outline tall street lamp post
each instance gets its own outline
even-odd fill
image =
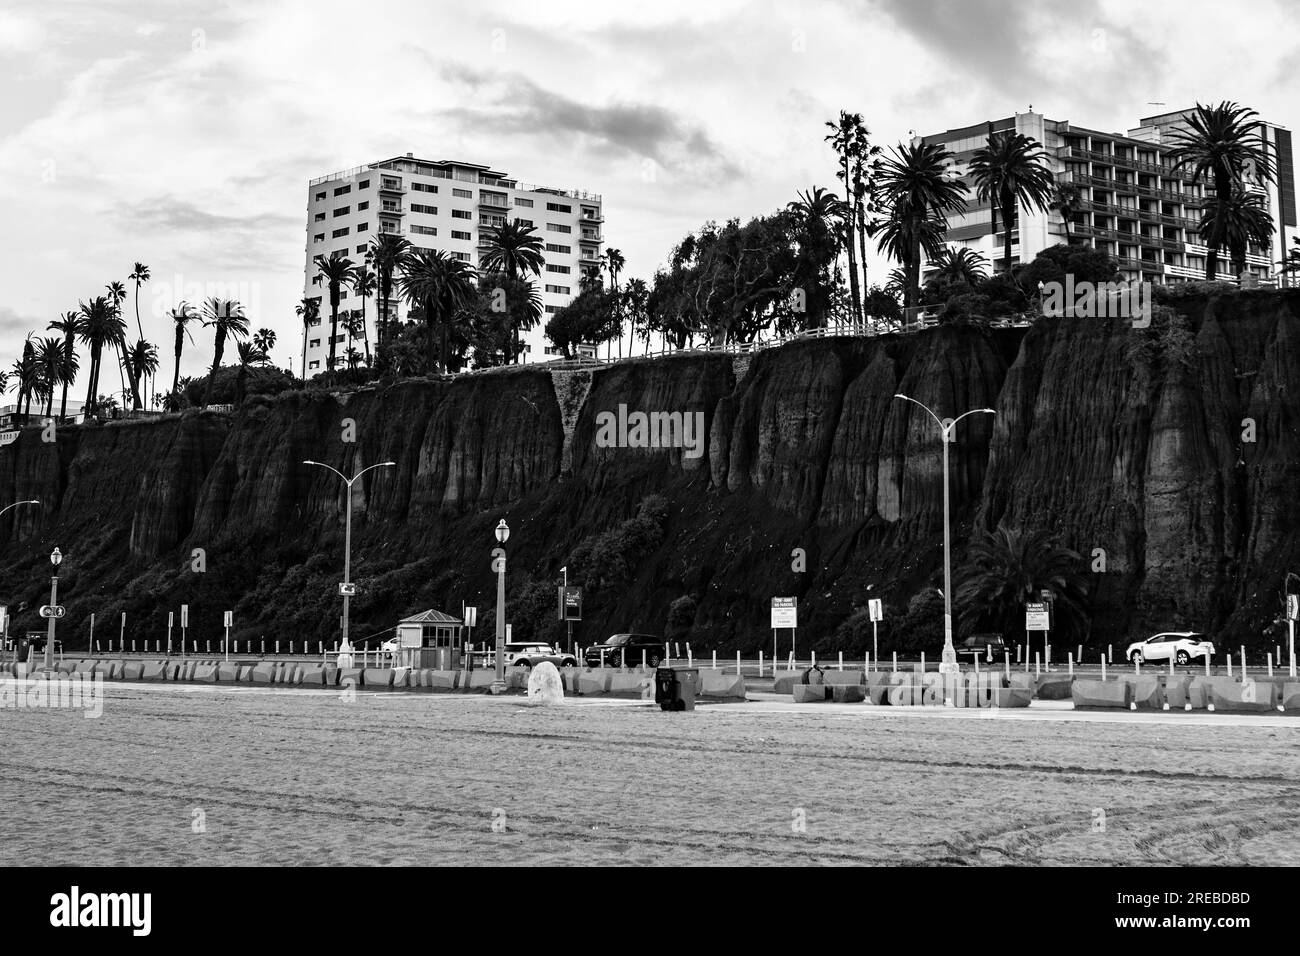
[[[954,419],[943,421],[926,405],[906,395],[895,393],[894,398],[907,401],[919,406],[929,413],[940,429],[943,446],[943,536],[944,558],[944,595],[945,607],[944,624],[945,640],[940,667],[940,673],[954,673],[958,672],[952,629],[952,598],[951,577],[949,463],[948,445],[952,442],[956,424],[969,415],[979,413],[996,414],[995,410],[988,408],[972,409]]]
[[[505,618],[505,594],[504,581],[506,558],[504,547],[510,532],[503,518],[495,529],[495,537],[500,546],[493,550],[494,567],[498,575],[498,580],[495,631],[495,678],[489,690],[494,694],[503,694],[506,689],[504,672]]]
[[[325,468],[339,477],[346,484],[345,554],[344,580],[339,590],[343,598],[343,613],[342,624],[343,640],[340,654],[351,654],[351,648],[349,642],[349,601],[353,590],[350,580],[350,544],[352,501],[352,486],[363,475],[370,470],[381,467],[394,467],[396,462],[389,461],[378,463],[367,467],[358,472],[350,479],[329,465],[311,460],[304,460],[302,464]]]
[[[53,651],[55,639],[55,613],[57,609],[57,600],[58,568],[62,560],[62,555],[57,546],[49,557],[54,569],[54,573],[51,580],[51,592],[45,652],[44,668],[47,673],[53,671]]]

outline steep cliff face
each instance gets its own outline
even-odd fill
[[[722,649],[770,647],[766,605],[775,593],[800,596],[802,645],[860,651],[835,630],[871,597],[884,596],[893,622],[941,578],[943,448],[936,423],[901,392],[947,416],[988,406],[997,413],[964,418],[949,449],[957,562],[973,529],[1007,525],[1050,531],[1094,564],[1094,645],[1158,626],[1208,629],[1236,644],[1270,645],[1282,573],[1300,558],[1295,510],[1300,484],[1300,297],[1286,293],[1236,293],[1178,305],[1181,316],[1138,331],[1117,320],[1044,320],[1028,331],[957,327],[883,338],[810,340],[745,358],[686,355],[576,373],[536,366],[439,381],[413,381],[336,396],[312,391],[250,401],[234,416],[193,413],[152,422],[24,433],[0,452],[0,498],[42,500],[0,518],[0,599],[17,611],[13,630],[32,628],[48,587],[48,551],[57,544],[67,555],[60,581],[68,643],[86,640],[93,611],[99,638],[116,635],[125,610],[128,637],[164,637],[167,611],[190,603],[194,637],[216,638],[223,610],[235,609],[238,637],[334,639],[337,632],[347,490],[340,478],[303,460],[320,461],[347,474],[389,460],[353,484],[352,574],[362,591],[353,604],[353,635],[379,633],[412,610],[493,604],[492,527],[504,516],[511,526],[509,571],[518,633],[554,633],[543,604],[567,561],[571,581],[593,585],[579,639],[595,640],[612,628],[663,630],[673,600],[690,595],[694,641]],[[693,429],[662,448],[601,427],[632,413],[675,414]],[[648,495],[663,496],[665,514],[650,538],[631,518]],[[627,527],[635,557],[626,560],[599,542]],[[573,555],[606,562],[612,567],[578,567]]]

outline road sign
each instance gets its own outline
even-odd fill
[[[477,611],[477,607],[467,606],[464,610],[464,625],[467,627],[476,627]]]
[[[338,587],[339,589],[339,594],[343,596],[356,596],[356,584],[353,582],[348,582],[346,583],[340,583]]]
[[[580,621],[582,617],[582,595],[581,588],[563,586],[558,588],[558,605],[559,621]]]
[[[40,606],[40,616],[44,618],[60,618],[64,616],[66,607],[58,605],[51,606],[49,605]]]
[[[1300,595],[1294,594],[1287,594],[1287,619],[1290,621],[1295,621],[1300,618]]]
[[[1024,628],[1028,631],[1045,631],[1050,630],[1050,613],[1048,604],[1044,602],[1026,602],[1025,607],[1026,620]]]
[[[772,629],[783,628],[797,628],[797,599],[793,597],[772,597],[771,602],[771,625]]]
[[[869,609],[870,619],[873,623],[883,620],[883,608],[881,599],[869,599]]]
[[[233,626],[233,611],[227,610],[224,614],[224,619],[223,626],[228,628]]]
[[[184,628],[188,627],[188,604],[181,604],[181,627]]]

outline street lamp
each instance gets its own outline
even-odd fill
[[[490,689],[492,694],[502,694],[506,689],[504,670],[505,619],[505,596],[504,581],[506,557],[503,546],[493,550],[494,560],[493,565],[498,574],[498,580],[496,614],[495,667],[495,677]],[[510,531],[503,518],[494,530],[495,537],[500,545],[504,545],[508,539]]]
[[[51,591],[47,631],[47,641],[45,649],[45,655],[44,668],[47,673],[53,671],[53,650],[55,639],[55,614],[57,610],[57,589],[58,579],[57,572],[63,556],[57,547],[51,552],[50,559],[54,572],[51,581]]]
[[[351,654],[351,648],[349,641],[349,602],[352,589],[350,585],[350,548],[352,485],[369,470],[381,467],[393,467],[397,463],[390,461],[378,463],[361,470],[349,479],[340,472],[327,464],[310,460],[303,460],[305,465],[322,467],[332,472],[345,482],[347,490],[346,497],[345,554],[344,580],[339,590],[343,598],[343,618],[342,622],[343,640],[340,654]]]
[[[952,441],[956,424],[969,415],[977,413],[996,414],[996,410],[988,408],[973,409],[947,422],[943,421],[926,405],[904,394],[894,394],[894,398],[911,402],[926,410],[940,427],[943,446],[943,527],[944,549],[944,582],[943,593],[945,605],[944,626],[945,640],[940,667],[940,673],[956,673],[958,670],[952,632],[952,604],[949,499],[949,463],[948,446]]]

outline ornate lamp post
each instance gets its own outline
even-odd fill
[[[996,414],[995,410],[988,408],[972,409],[954,419],[943,421],[926,405],[906,395],[896,394],[892,397],[913,403],[927,411],[940,428],[943,447],[943,528],[944,550],[944,586],[943,590],[945,605],[944,626],[945,640],[940,667],[940,673],[956,673],[958,669],[952,631],[952,607],[949,498],[949,463],[948,446],[953,440],[953,435],[956,424],[969,415],[977,413]]]
[[[505,594],[504,581],[506,557],[503,545],[508,539],[510,531],[503,518],[494,531],[495,537],[500,546],[493,550],[494,561],[493,565],[498,574],[497,603],[496,608],[495,677],[490,689],[493,694],[505,693],[506,687],[504,673],[505,615]]]
[[[62,554],[56,546],[49,557],[55,571],[51,580],[50,613],[48,619],[44,666],[45,672],[53,671],[53,651],[55,639],[55,618],[54,614],[57,608],[57,589],[58,579],[57,572],[62,560]]]
[[[326,468],[343,480],[346,486],[345,555],[344,580],[339,590],[343,598],[343,616],[342,620],[343,642],[339,654],[351,654],[351,648],[349,642],[349,601],[353,590],[350,580],[350,540],[352,501],[352,486],[366,472],[375,468],[395,466],[395,462],[389,461],[375,464],[361,470],[350,479],[329,465],[311,460],[304,460],[302,464]]]

